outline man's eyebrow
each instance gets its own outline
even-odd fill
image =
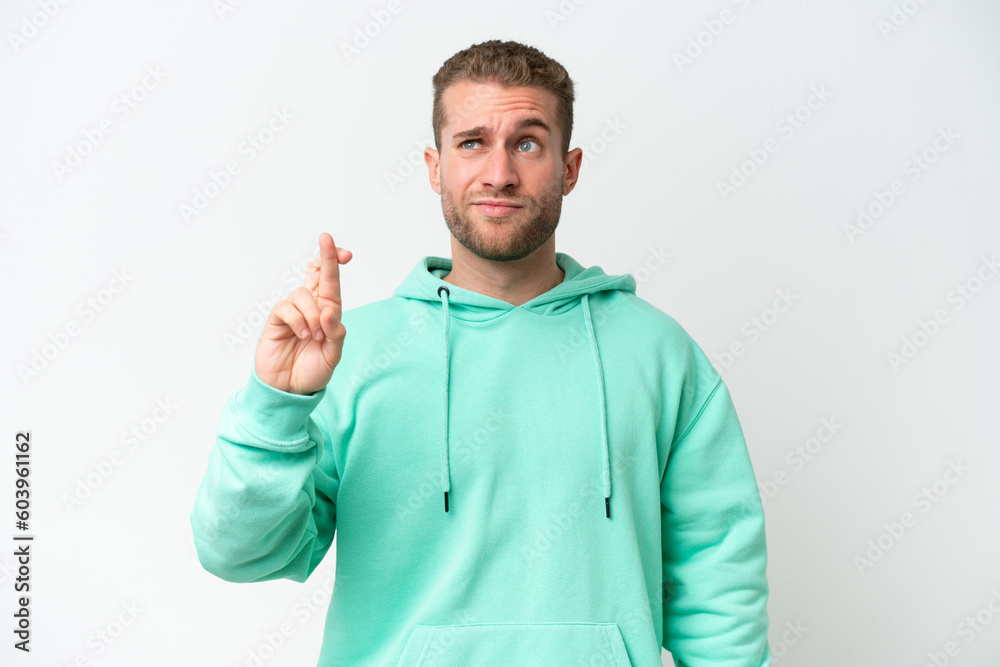
[[[547,132],[551,134],[551,127],[543,120],[536,117],[522,119],[515,127],[516,131],[531,126],[539,127]],[[453,134],[453,139],[461,139],[485,135],[489,135],[489,128],[481,125],[470,129],[461,131]]]

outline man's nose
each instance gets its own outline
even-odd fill
[[[501,190],[508,186],[515,186],[519,183],[514,163],[514,159],[504,147],[494,147],[486,158],[481,176],[482,185],[497,190]]]

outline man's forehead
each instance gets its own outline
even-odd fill
[[[524,86],[508,87],[486,82],[460,81],[450,86],[445,90],[443,98],[446,122],[452,131],[459,131],[470,128],[460,127],[469,124],[479,126],[492,126],[498,115],[503,117],[496,119],[501,122],[522,121],[529,117],[534,117],[550,125],[554,116],[556,101],[553,93],[543,88]]]

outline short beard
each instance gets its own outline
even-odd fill
[[[471,195],[461,208],[456,207],[452,193],[444,186],[442,178],[441,202],[444,217],[450,231],[461,244],[471,252],[485,260],[506,262],[522,259],[535,251],[552,236],[557,227],[561,213],[562,196],[562,182],[557,182],[537,199],[523,197],[504,197],[495,192],[482,192]],[[471,221],[471,201],[484,198],[507,199],[523,206],[519,211],[501,222],[493,222],[488,219]]]

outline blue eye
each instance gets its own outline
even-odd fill
[[[534,144],[539,148],[534,151],[528,150],[523,152],[537,152],[537,150],[541,148],[541,143],[534,139],[524,139],[518,143],[518,149],[522,148],[526,145]],[[472,147],[466,144],[478,144],[479,140],[469,139],[463,141],[458,144],[458,147],[464,149],[471,149]]]

